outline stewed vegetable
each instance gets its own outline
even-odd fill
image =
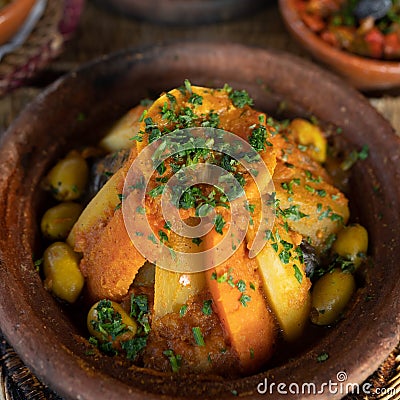
[[[81,204],[72,202],[63,202],[47,210],[43,216],[41,222],[41,230],[44,236],[52,240],[65,240],[83,210],[83,206]]]
[[[85,189],[88,179],[88,167],[86,162],[79,152],[75,151],[71,151],[66,157],[58,162],[50,171],[45,182],[46,187],[50,190],[55,199],[62,201],[67,201],[79,199],[82,195]]]
[[[44,253],[44,268],[43,268],[45,279],[44,283],[45,287],[57,296],[57,297],[70,303],[75,302],[79,296],[84,285],[84,278],[79,268],[79,257],[65,242],[55,242],[48,247]]]
[[[46,177],[45,186],[60,203],[46,211],[41,222],[42,231],[47,240],[66,240],[51,244],[44,253],[45,287],[58,297],[71,303],[77,301],[85,284],[84,304],[93,304],[87,315],[89,343],[109,355],[124,355],[137,365],[162,371],[210,373],[235,376],[256,372],[269,360],[281,343],[299,340],[311,322],[317,325],[331,325],[341,318],[356,289],[354,270],[364,259],[368,245],[368,234],[361,225],[346,225],[350,217],[347,198],[334,184],[324,165],[330,156],[328,133],[315,121],[301,118],[280,122],[253,108],[253,101],[245,90],[235,90],[227,85],[220,89],[197,87],[186,81],[183,86],[163,94],[146,108],[139,106],[124,116],[101,141],[102,150],[113,151],[100,159],[85,159],[87,152],[72,151],[55,165]],[[172,205],[187,227],[196,227],[212,210],[215,214],[209,222],[211,229],[197,237],[187,237],[175,231],[170,220],[172,213],[163,213],[162,196],[168,181],[179,174],[190,183]],[[159,145],[156,154],[167,149],[157,141],[167,135],[175,140],[182,131],[192,134],[159,164],[153,153],[150,165],[154,166],[147,184],[139,172],[133,174],[137,181],[125,182],[130,167],[149,145]],[[145,252],[153,244],[165,246],[173,260],[177,253],[189,256],[189,263],[204,266],[211,257],[207,250],[224,248],[220,244],[224,238],[229,238],[228,257],[205,268],[191,272],[180,270],[182,257],[172,269],[164,268],[156,250]],[[238,195],[231,202],[219,184],[231,177],[238,182],[238,192],[247,196],[242,205],[250,217],[241,242],[229,231],[232,225],[244,217],[232,210]],[[259,195],[253,168],[247,169],[229,153],[241,139],[248,149],[241,152],[247,163],[262,162],[265,180],[274,182],[272,190]],[[223,172],[217,185],[192,182],[190,173],[199,164],[209,164]],[[132,233],[126,223],[124,208],[133,192],[144,189],[144,203],[130,210],[133,215],[140,216]],[[214,134],[207,142],[221,147],[207,149],[190,128],[202,128]],[[253,258],[250,253],[263,219],[272,223],[261,232],[263,243]],[[89,164],[102,177],[87,184]],[[94,196],[82,211],[82,206],[70,200],[88,198]],[[222,131],[232,132],[235,140],[228,144]],[[141,250],[133,238],[144,238],[146,250]],[[146,233],[141,218],[145,218],[152,230]],[[270,210],[267,218],[263,213],[264,205]]]
[[[328,325],[333,323],[338,319],[350,300],[356,288],[354,276],[348,271],[342,271],[339,269],[335,269],[326,274],[317,281],[313,287],[312,294],[312,305],[311,318],[312,322],[318,325]]]
[[[336,240],[333,245],[332,249],[340,256],[352,262],[356,267],[360,265],[363,259],[365,259],[368,246],[368,235],[367,231],[364,227],[359,224],[355,224],[346,227],[339,232]]]

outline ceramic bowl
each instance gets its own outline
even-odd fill
[[[367,91],[372,90],[378,90],[396,88],[400,88],[400,62],[396,61],[390,61],[376,60],[362,57],[336,48],[328,44],[306,26],[299,16],[296,7],[297,0],[279,0],[280,11],[285,24],[288,30],[297,41],[317,60],[326,65],[331,69],[343,77],[358,89]]]
[[[0,149],[0,219],[2,227],[0,235],[0,318],[2,331],[21,358],[45,383],[66,399],[106,400],[144,399],[217,399],[232,398],[235,393],[245,399],[263,398],[264,383],[276,385],[268,398],[282,398],[277,391],[277,384],[315,384],[317,389],[328,382],[361,384],[391,352],[400,339],[400,274],[398,228],[400,224],[400,141],[387,121],[377,113],[363,96],[336,77],[306,61],[284,53],[232,44],[182,43],[121,52],[91,63],[55,82],[24,110],[2,138]],[[94,357],[86,352],[82,337],[88,337],[44,287],[32,260],[41,256],[39,223],[43,210],[43,194],[39,185],[46,173],[59,157],[78,144],[96,142],[103,128],[145,97],[155,98],[161,92],[180,85],[186,77],[194,84],[221,87],[226,83],[236,88],[248,90],[258,107],[277,117],[313,116],[321,121],[341,127],[343,140],[349,148],[359,149],[366,144],[370,150],[369,158],[352,168],[350,178],[352,214],[369,230],[371,263],[344,319],[317,339],[305,344],[290,357],[273,364],[256,375],[230,380],[207,376],[174,374],[168,375],[133,367],[129,369],[108,356]],[[297,398],[321,399],[342,397],[344,392],[330,393],[326,389],[319,395],[305,393]],[[330,357],[322,363],[318,356],[326,353]]]
[[[35,0],[13,0],[8,4],[0,9],[0,45],[6,43],[17,32],[24,22],[32,8],[35,3]]]
[[[152,22],[170,25],[185,26],[201,24],[206,24],[230,20],[245,16],[257,11],[266,5],[270,1],[262,0],[249,0],[245,1],[241,0],[148,0],[144,1],[140,0],[96,0],[101,4],[112,10],[122,14]]]

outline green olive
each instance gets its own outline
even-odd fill
[[[120,304],[109,300],[101,300],[94,304],[89,311],[87,318],[87,327],[91,335],[103,342],[110,341],[112,340],[115,344],[132,339],[135,335],[137,331],[137,324],[122,307]],[[118,334],[115,332],[121,332]]]
[[[41,230],[44,236],[52,240],[62,240],[66,239],[73,226],[82,212],[83,208],[81,204],[70,202],[63,202],[47,210],[43,216],[41,222]]]
[[[46,185],[56,199],[60,201],[67,201],[79,199],[87,186],[89,171],[87,163],[83,157],[76,151],[71,151],[66,157],[58,162],[50,171],[46,179]]]
[[[311,319],[314,324],[321,325],[329,325],[336,321],[350,300],[354,292],[356,287],[354,278],[352,274],[335,268],[333,271],[326,274],[319,279],[314,285],[312,293],[312,308]]]
[[[75,302],[79,296],[84,285],[84,278],[79,268],[79,257],[65,242],[55,242],[48,247],[44,253],[44,271],[45,279],[44,284],[46,289],[50,290],[56,296],[71,303]]]
[[[358,224],[354,224],[344,228],[338,233],[337,238],[332,247],[333,251],[339,255],[353,262],[356,267],[361,264],[363,258],[367,251],[368,247],[368,234],[366,229],[362,226]]]

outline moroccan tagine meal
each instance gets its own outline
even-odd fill
[[[96,146],[72,149],[51,168],[43,182],[43,188],[48,191],[49,205],[40,222],[45,250],[42,259],[36,262],[45,286],[84,328],[85,344],[94,357],[121,357],[134,365],[167,373],[204,373],[231,377],[249,375],[269,366],[281,350],[301,341],[310,327],[325,330],[346,316],[346,309],[357,287],[357,272],[365,259],[368,245],[367,231],[363,226],[350,222],[349,207],[341,179],[354,163],[368,157],[368,148],[353,150],[344,156],[335,151],[331,138],[340,135],[340,128],[323,127],[314,119],[297,118],[279,121],[255,108],[252,99],[245,90],[237,90],[227,85],[220,89],[197,87],[186,80],[182,86],[163,94],[154,101],[145,100],[116,122]]]

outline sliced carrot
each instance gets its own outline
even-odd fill
[[[237,353],[242,371],[246,373],[254,372],[268,360],[272,354],[277,334],[277,327],[273,316],[268,307],[262,292],[262,284],[257,269],[256,263],[248,257],[246,247],[243,242],[228,260],[206,272],[206,280],[213,299],[213,304],[222,324],[225,334],[233,349]],[[212,231],[204,238],[208,249],[220,241],[219,233]]]
[[[105,298],[116,301],[120,300],[126,295],[133,280],[140,267],[145,263],[145,260],[133,245],[125,227],[122,211],[118,209],[100,234],[96,242],[89,251],[85,254],[81,262],[80,267],[86,278],[87,286],[90,297],[94,300]]]

